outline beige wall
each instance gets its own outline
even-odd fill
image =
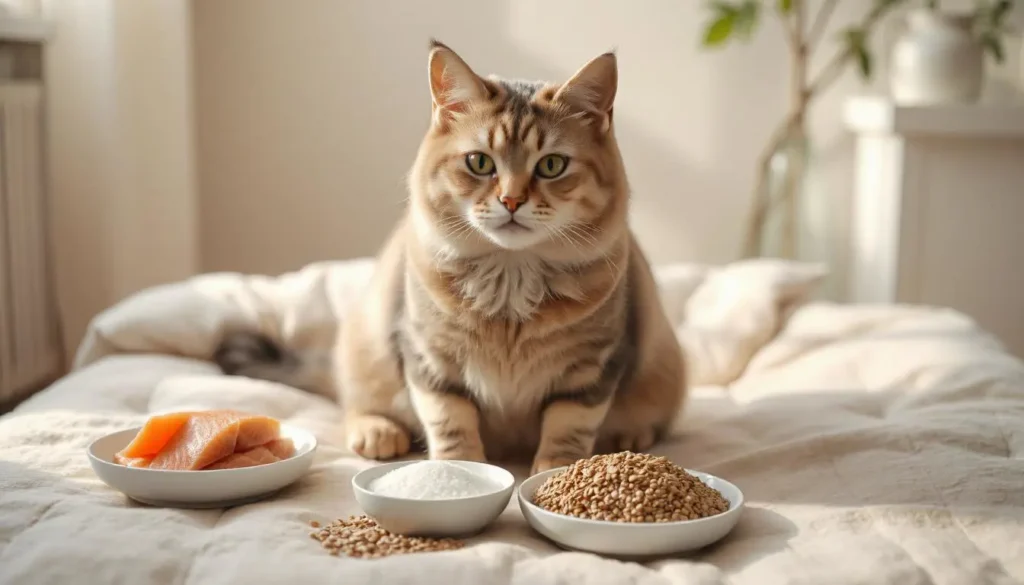
[[[188,0],[53,0],[46,6],[56,25],[45,59],[48,105],[51,228],[58,295],[67,353],[74,351],[91,316],[137,290],[191,275],[198,269],[193,134],[190,16]]]
[[[728,261],[738,252],[756,156],[770,131],[784,113],[786,90],[785,47],[777,26],[769,22],[751,45],[711,53],[698,49],[704,2],[669,0],[562,0],[387,2],[220,0],[194,3],[194,15],[203,269],[279,272],[316,260],[374,253],[397,216],[404,196],[403,179],[428,120],[429,97],[425,71],[427,41],[434,35],[454,48],[481,72],[531,78],[564,79],[589,58],[616,46],[620,60],[620,91],[617,103],[617,126],[635,195],[632,222],[654,261]],[[862,86],[852,74],[820,103],[813,120],[821,178],[813,195],[844,205],[849,189],[851,143],[839,122],[841,99]]]

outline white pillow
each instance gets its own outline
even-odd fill
[[[726,385],[736,380],[756,353],[777,334],[789,311],[804,301],[828,273],[824,265],[773,259],[754,259],[732,263],[709,273],[707,277],[686,300],[684,321],[675,330],[686,355],[689,381],[694,385]]]

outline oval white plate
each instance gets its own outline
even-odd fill
[[[317,444],[315,437],[306,430],[282,424],[280,435],[293,441],[296,451],[294,456],[278,462],[245,468],[221,470],[175,471],[127,467],[113,462],[114,454],[124,448],[136,435],[141,427],[116,432],[96,440],[88,448],[90,463],[98,477],[109,486],[140,502],[158,507],[205,508],[229,507],[260,500],[296,481],[304,475],[311,466]]]
[[[691,473],[713,488],[721,492],[730,505],[727,512],[703,519],[661,523],[625,523],[584,519],[549,512],[532,503],[533,495],[546,479],[565,470],[564,467],[540,473],[525,480],[519,487],[518,498],[521,510],[529,525],[542,535],[564,548],[584,551],[620,558],[643,558],[673,555],[702,548],[720,540],[734,528],[740,517],[744,504],[743,494],[734,484],[712,475],[687,469]]]

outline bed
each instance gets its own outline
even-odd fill
[[[364,561],[330,556],[309,535],[309,524],[360,513],[348,487],[351,476],[374,463],[357,458],[342,447],[339,408],[331,399],[268,382],[221,375],[208,358],[224,330],[247,324],[298,347],[324,346],[374,268],[370,259],[314,264],[280,277],[220,273],[144,290],[94,318],[68,375],[0,418],[0,583],[168,583],[197,585],[293,583],[443,583],[447,585],[570,583],[712,584],[1010,584],[1024,581],[1024,364],[962,314],[934,307],[845,305],[814,300],[823,272],[817,265],[757,259],[720,266],[668,265],[657,268],[662,297],[690,363],[691,396],[669,439],[652,449],[682,464],[727,478],[745,491],[748,506],[735,531],[720,543],[689,556],[637,564],[562,550],[529,531],[514,500],[495,524],[461,550]],[[316,433],[321,445],[309,475],[271,499],[241,507],[212,510],[160,509],[134,503],[95,478],[84,451],[96,437],[142,422],[151,413],[183,408],[242,408],[275,416]]]

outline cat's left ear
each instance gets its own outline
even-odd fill
[[[600,131],[605,132],[610,126],[612,110],[617,89],[617,60],[614,53],[608,52],[590,61],[575,73],[555,94],[554,101],[560,101],[596,120]]]

